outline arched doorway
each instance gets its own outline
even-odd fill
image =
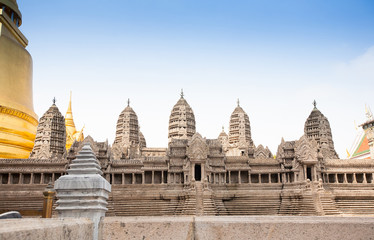
[[[196,182],[197,181],[201,181],[201,165],[199,164],[195,164],[194,174]]]

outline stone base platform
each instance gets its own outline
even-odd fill
[[[374,217],[324,217],[314,216],[308,217],[268,216],[230,216],[208,217],[194,217],[106,217],[101,224],[101,239],[111,240],[118,239],[201,239],[270,239],[337,239],[341,240],[348,239],[374,239]]]
[[[82,218],[48,219],[32,218],[24,218],[20,219],[4,219],[0,220],[0,239],[3,240],[26,239],[29,240],[50,239],[67,240],[91,240],[93,237],[93,224],[91,220]]]
[[[229,216],[207,217],[180,216],[182,217],[107,217],[102,220],[99,227],[99,239],[107,240],[122,239],[150,239],[154,240],[163,239],[199,240],[222,239],[307,239],[325,239],[329,240],[334,239],[342,240],[347,239],[374,239],[374,217],[324,217],[314,216],[310,217],[268,216]],[[0,239],[52,239],[69,240],[80,239],[87,240],[92,239],[93,222],[88,219],[81,218],[47,219],[27,218],[29,219],[12,219],[0,220]]]

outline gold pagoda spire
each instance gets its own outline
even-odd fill
[[[66,136],[66,149],[68,150],[74,142],[75,141],[83,141],[84,139],[83,131],[84,127],[83,127],[81,131],[77,131],[75,125],[73,117],[72,108],[72,92],[70,92],[70,98],[67,111],[65,116]]]

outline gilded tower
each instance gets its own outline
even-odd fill
[[[338,158],[337,154],[334,147],[334,143],[332,138],[332,134],[329,122],[327,118],[316,108],[317,104],[315,100],[313,103],[314,107],[312,111],[306,121],[304,127],[304,132],[308,139],[310,140],[314,139],[318,144],[319,150],[325,158]]]
[[[22,22],[22,16],[18,8],[16,0],[0,0],[0,87],[0,158],[27,158],[33,148],[37,125],[38,125],[37,116],[34,112],[33,105],[32,76],[32,60],[31,56],[25,48],[29,42],[19,29]]]
[[[66,113],[65,117],[66,133],[66,149],[69,150],[72,144],[76,141],[80,142],[84,140],[83,129],[83,128],[79,131],[76,130],[75,124],[73,119],[72,108],[72,103],[71,99],[72,97],[70,92],[70,99],[67,112]]]
[[[177,103],[173,106],[169,120],[169,127],[168,138],[170,143],[172,139],[190,139],[196,132],[195,121],[195,117],[192,109],[185,99],[184,100],[184,95],[182,90],[181,96]]]

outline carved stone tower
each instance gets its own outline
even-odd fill
[[[130,102],[128,99],[128,106],[123,110],[119,116],[117,123],[115,140],[113,144],[112,153],[115,159],[123,158],[133,158],[137,156],[140,156],[142,148],[146,147],[146,141],[143,135],[140,131],[140,128],[138,122],[138,118],[135,112],[130,106]]]
[[[32,58],[28,51],[25,49],[29,42],[19,29],[22,22],[22,15],[15,0],[0,0],[0,70],[1,68],[0,78],[0,158],[27,158],[32,150],[34,143],[36,130],[38,123],[37,116],[34,112],[33,106],[32,75]]]
[[[117,122],[116,133],[114,144],[119,144],[122,146],[128,146],[136,144],[139,144],[139,129],[138,118],[136,114],[132,108],[130,106],[130,102],[128,99],[128,104],[126,108],[120,114]]]
[[[239,104],[239,99],[238,102],[237,107],[236,107],[231,115],[230,119],[229,132],[229,143],[232,144],[246,143],[248,147],[249,146],[253,146],[253,142],[251,136],[251,131],[249,118],[245,111],[241,108]]]
[[[312,111],[306,121],[304,127],[304,132],[309,140],[314,139],[318,144],[319,149],[325,158],[338,158],[337,154],[334,148],[334,143],[332,138],[332,134],[329,122],[327,118],[316,108],[316,101],[314,101],[314,107]]]
[[[168,134],[169,142],[171,142],[171,139],[190,139],[196,132],[195,121],[195,117],[192,109],[185,99],[182,90],[181,96],[177,103],[173,106],[169,120],[169,132]]]
[[[54,101],[52,105],[44,115],[40,119],[36,135],[35,144],[30,155],[30,158],[45,159],[62,158],[66,151],[65,147],[66,141],[66,137],[65,120],[62,114],[61,114]]]

